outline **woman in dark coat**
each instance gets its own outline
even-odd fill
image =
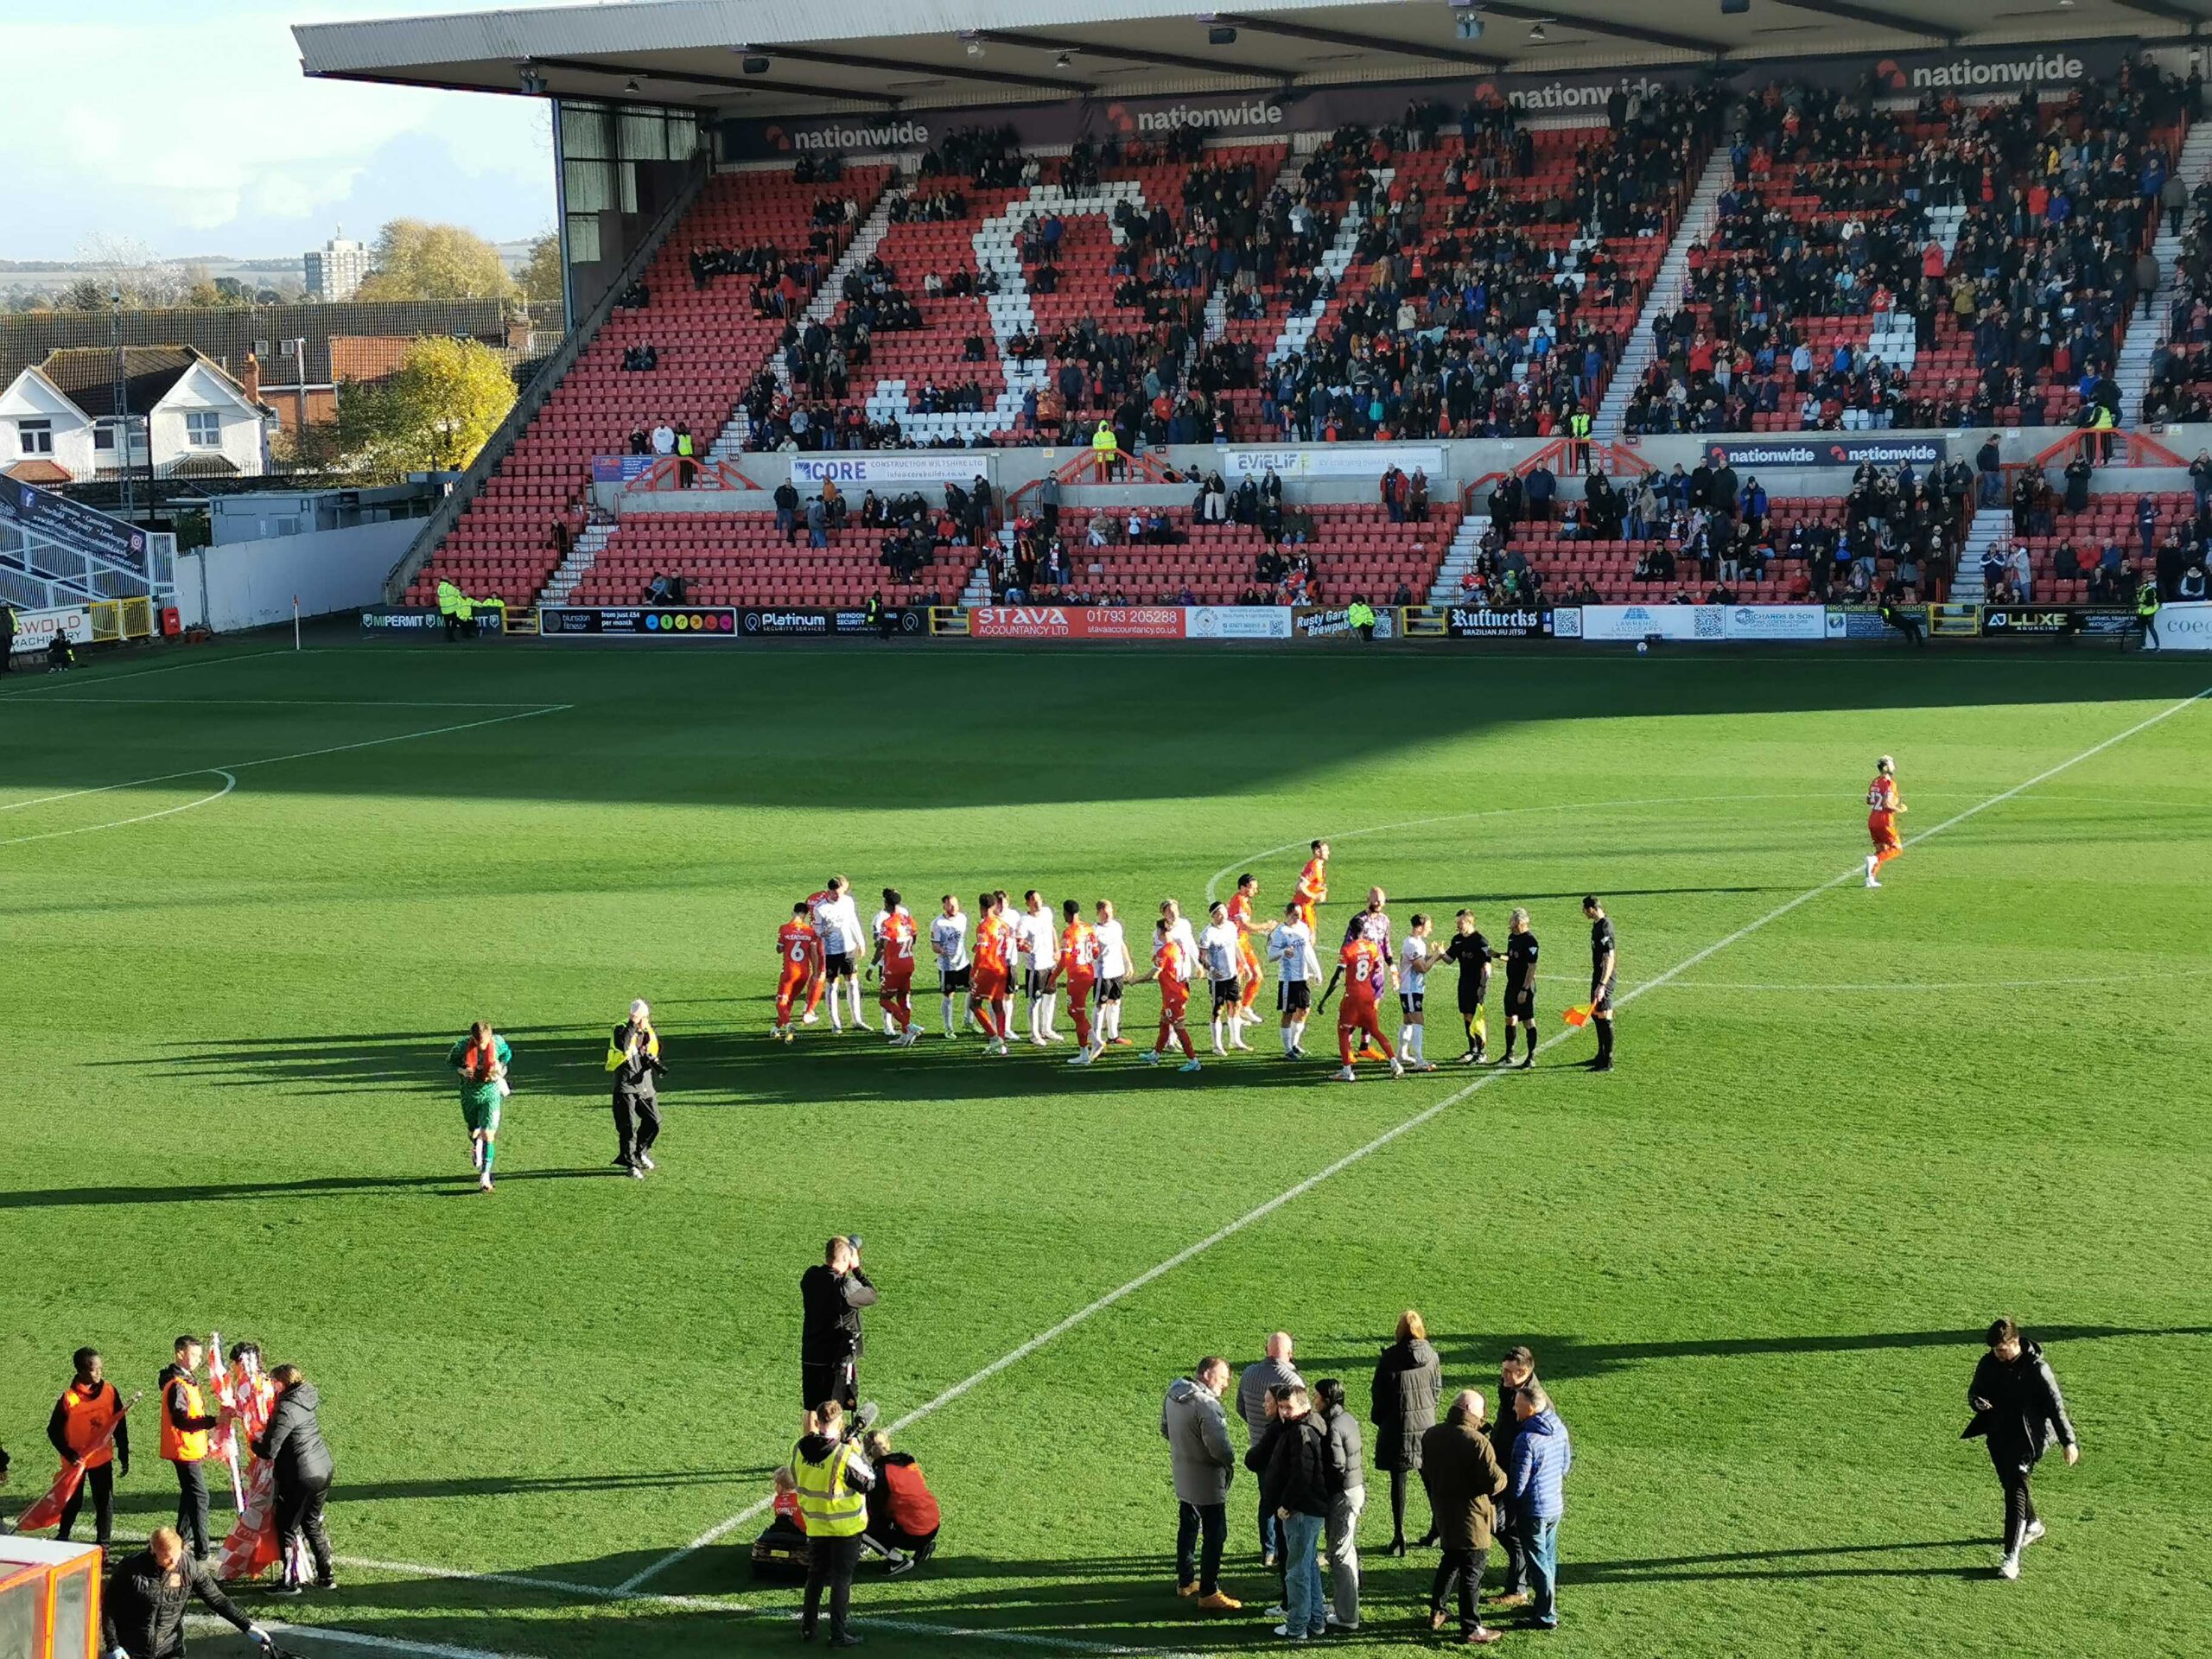
[[[1961,1438],[1984,1437],[2005,1497],[2005,1524],[1999,1577],[2017,1579],[2020,1550],[2044,1535],[2030,1493],[2030,1475],[2043,1454],[2055,1446],[2063,1446],[2067,1464],[2077,1463],[2080,1449],[2055,1376],[2037,1344],[2024,1339],[2018,1325],[2009,1318],[1995,1321],[1987,1332],[1988,1352],[1979,1360],[1969,1390],[1969,1403],[1975,1414]]]
[[[1376,1466],[1389,1472],[1393,1537],[1388,1551],[1393,1556],[1405,1555],[1404,1516],[1410,1476],[1421,1467],[1421,1438],[1435,1423],[1441,1391],[1440,1360],[1426,1338],[1425,1325],[1418,1311],[1406,1310],[1398,1322],[1395,1341],[1382,1351],[1372,1380],[1370,1419],[1376,1426]]]
[[[333,1461],[321,1433],[317,1418],[318,1392],[295,1365],[276,1367],[270,1376],[280,1390],[265,1431],[252,1450],[272,1464],[276,1487],[276,1516],[281,1538],[286,1579],[277,1593],[298,1594],[302,1587],[293,1575],[297,1545],[303,1535],[315,1560],[318,1587],[329,1588],[334,1584],[331,1551],[322,1515],[333,1472]]]

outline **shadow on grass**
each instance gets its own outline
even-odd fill
[[[334,1493],[342,1505],[384,1501],[643,1491],[672,1491],[686,1487],[766,1483],[772,1466],[764,1465],[666,1471],[620,1471],[534,1477],[486,1477],[365,1482],[344,1481]],[[113,1500],[118,1513],[174,1516],[177,1501],[174,1493],[156,1490],[119,1491]],[[229,1515],[230,1498],[226,1488],[217,1494],[214,1512],[219,1525]]]
[[[823,1020],[786,1046],[768,1035],[766,1002],[731,1007],[727,1024],[750,1028],[661,1032],[669,1071],[661,1087],[664,1111],[701,1107],[751,1109],[843,1103],[913,1106],[1068,1094],[1090,1101],[1114,1091],[1158,1092],[1165,1098],[1210,1083],[1145,1065],[1138,1058],[1156,1033],[1156,1014],[1133,1003],[1125,1028],[1135,1041],[1090,1068],[1071,1069],[1072,1027],[1061,1014],[1062,1043],[1041,1049],[1020,1042],[1007,1058],[982,1058],[980,1033],[949,1040],[931,1028],[915,1049],[890,1049],[878,1027],[839,1034]],[[453,1085],[442,1063],[450,1033],[376,1033],[238,1039],[219,1046],[86,1064],[217,1081],[227,1087],[273,1088],[303,1099],[376,1090],[450,1097]],[[607,1109],[606,1034],[565,1028],[500,1027],[514,1049],[513,1083],[533,1103],[558,1099],[595,1111]],[[1252,1053],[1219,1060],[1210,1052],[1203,1004],[1195,998],[1188,1027],[1206,1068],[1238,1089],[1310,1088],[1323,1084],[1334,1066],[1333,1003],[1315,1022],[1328,1034],[1312,1043],[1305,1063],[1284,1063],[1268,1027],[1259,1027]],[[938,1014],[933,992],[917,1009],[931,1027]],[[1453,1068],[1440,1066],[1429,1084],[1444,1084]],[[1017,998],[1015,1020],[1026,1020],[1027,1003]],[[1538,1071],[1574,1069],[1554,1060]]]
[[[578,1655],[749,1651],[791,1643],[801,1586],[751,1580],[741,1546],[705,1549],[645,1592],[627,1598],[588,1587],[620,1583],[657,1559],[645,1551],[541,1566],[501,1580],[349,1576],[340,1591],[295,1610],[270,1602],[270,1612],[387,1638],[526,1652],[546,1643],[548,1614],[572,1606],[580,1616],[560,1625],[560,1650]],[[854,1625],[875,1645],[901,1651],[1129,1650],[1239,1651],[1278,1646],[1265,1611],[1276,1580],[1248,1559],[1227,1564],[1223,1586],[1246,1602],[1242,1613],[1211,1619],[1174,1596],[1171,1556],[1160,1554],[1007,1560],[942,1554],[920,1575],[894,1581],[865,1567],[854,1592]],[[1987,1552],[1986,1539],[1952,1539],[1743,1550],[1707,1554],[1560,1562],[1563,1591],[1644,1583],[1884,1579],[1971,1579],[1987,1575],[1986,1560],[1959,1560],[1952,1552]],[[1434,1645],[1424,1612],[1435,1557],[1423,1550],[1402,1562],[1370,1554],[1363,1560],[1363,1643]],[[1493,1559],[1487,1593],[1497,1594],[1502,1562]],[[247,1611],[257,1611],[262,1596],[248,1592]]]
[[[1493,1374],[1506,1347],[1522,1344],[1534,1351],[1540,1375],[1553,1382],[1600,1376],[1624,1367],[1652,1362],[1698,1358],[1723,1358],[1802,1353],[1845,1353],[1937,1347],[1958,1348],[1964,1356],[1978,1355],[1985,1344],[1985,1329],[1783,1335],[1599,1344],[1572,1336],[1520,1333],[1494,1336],[1445,1336],[1430,1332],[1448,1376],[1460,1378]],[[2212,1337],[2212,1325],[2157,1326],[2038,1325],[2030,1333],[2048,1349],[2071,1342]],[[1332,1376],[1341,1379],[1355,1399],[1365,1398],[1360,1385],[1371,1376],[1384,1344],[1378,1341],[1371,1351],[1297,1351],[1294,1363],[1310,1382]]]

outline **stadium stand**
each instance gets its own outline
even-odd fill
[[[583,503],[592,459],[634,448],[635,435],[662,423],[692,431],[700,454],[728,415],[733,392],[779,334],[786,313],[820,280],[890,175],[888,168],[853,168],[837,183],[801,183],[788,168],[715,175],[651,262],[635,304],[618,308],[505,457],[410,588],[410,602],[429,602],[439,578],[448,577],[473,595],[526,605],[537,596],[585,524]],[[650,372],[623,367],[625,354],[651,346],[658,363]],[[831,199],[841,204],[832,223],[819,209]],[[772,249],[765,261],[744,257]],[[723,270],[701,270],[694,257]]]
[[[690,602],[851,607],[880,588],[894,602],[910,602],[932,590],[946,600],[957,595],[976,563],[976,548],[945,545],[906,582],[897,582],[880,561],[884,531],[852,524],[827,532],[828,547],[810,550],[802,530],[795,538],[778,530],[773,515],[756,512],[639,516],[627,520],[615,531],[569,599],[580,605],[625,605],[641,602],[654,576],[681,576]]]
[[[2158,284],[2140,284],[2159,223],[2158,198],[2169,172],[2181,164],[2189,124],[2180,81],[2131,64],[2113,82],[2040,104],[2032,94],[1989,105],[1926,96],[1913,111],[1897,111],[1831,90],[1785,83],[1750,103],[1751,119],[1732,143],[1732,184],[1691,254],[1685,304],[1657,323],[1655,361],[1629,405],[1630,432],[1835,429],[2062,423],[2094,403],[2120,408],[2113,373],[2132,308]]]

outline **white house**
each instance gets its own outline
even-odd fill
[[[123,359],[130,467],[142,476],[147,465],[149,429],[154,473],[175,476],[262,476],[269,472],[265,423],[272,416],[240,384],[199,351],[188,346],[124,347]],[[109,347],[59,349],[21,373],[0,397],[0,474],[41,485],[112,478],[119,472],[123,444],[115,397],[117,353]]]

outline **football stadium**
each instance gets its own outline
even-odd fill
[[[194,549],[34,468],[27,413],[0,506],[0,899],[14,998],[0,1137],[0,1658],[659,1659],[855,1646],[898,1656],[1241,1654],[1308,1642],[1352,1656],[1475,1645],[1577,1656],[2202,1655],[2211,1630],[2212,1351],[2212,124],[2202,67],[2212,0],[2066,0],[1998,13],[1955,0],[1301,3],[1192,15],[1135,0],[645,1],[297,27],[303,75],[543,102],[558,183],[563,329],[479,455],[391,524]]]

